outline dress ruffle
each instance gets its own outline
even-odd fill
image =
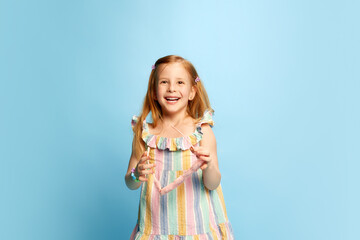
[[[172,138],[163,137],[151,134],[150,133],[148,124],[145,119],[143,122],[142,138],[146,145],[152,148],[157,148],[163,150],[167,149],[170,151],[186,150],[191,147],[190,143],[194,145],[199,142],[202,138],[203,134],[201,128],[201,124],[208,124],[212,127],[214,126],[214,122],[212,118],[212,111],[206,110],[203,116],[200,120],[196,125],[196,129],[190,136],[186,136],[187,139],[183,139],[186,137]],[[138,116],[133,116],[131,123],[133,128],[139,120]]]
[[[233,240],[234,238],[232,227],[230,222],[228,220],[227,222],[221,223],[217,225],[217,229],[210,227],[210,232],[201,234],[193,235],[186,235],[182,236],[176,235],[168,235],[146,234],[139,231],[138,225],[137,223],[131,235],[130,239],[136,240],[161,239],[173,239],[168,237],[173,236],[175,240],[176,239],[183,239],[183,238],[175,238],[178,237],[183,237],[187,240],[209,239],[218,240]]]

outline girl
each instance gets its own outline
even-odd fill
[[[137,223],[131,235],[130,240],[147,239],[234,239],[230,222],[228,220],[220,182],[221,176],[218,165],[215,136],[211,128],[214,124],[212,117],[213,110],[211,108],[206,91],[193,65],[181,56],[169,55],[157,60],[151,71],[146,95],[140,117],[133,116],[132,125],[134,133],[133,147],[125,179],[126,184],[129,189],[138,189],[141,185],[141,191]],[[153,123],[146,123],[146,117],[151,111]]]

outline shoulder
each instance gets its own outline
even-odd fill
[[[211,146],[216,145],[216,138],[214,133],[210,124],[206,123],[204,124],[202,124],[201,128],[203,134],[202,139],[202,143]]]
[[[214,133],[212,129],[212,126],[210,124],[206,123],[205,123],[201,125],[201,129],[203,133],[203,136],[211,136],[215,137]]]

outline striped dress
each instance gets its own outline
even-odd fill
[[[152,239],[156,240],[175,239],[187,240],[204,239],[234,239],[232,228],[227,216],[221,185],[214,190],[209,190],[204,186],[202,176],[202,170],[198,169],[185,179],[184,182],[174,189],[163,195],[160,194],[154,183],[154,176],[159,181],[162,188],[168,185],[190,168],[193,163],[197,161],[196,156],[190,152],[190,142],[195,146],[199,146],[202,137],[201,124],[208,124],[213,128],[212,112],[206,111],[204,115],[197,125],[194,133],[185,139],[184,137],[176,138],[167,138],[150,134],[148,124],[145,119],[143,123],[142,139],[145,141],[146,148],[149,147],[150,163],[156,162],[155,173],[148,176],[148,181],[142,183],[141,187],[138,216],[137,222],[129,240],[137,240]],[[132,127],[139,121],[135,115],[132,120]]]

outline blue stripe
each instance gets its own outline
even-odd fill
[[[167,195],[161,195],[160,198],[160,218],[161,226],[160,230],[162,235],[166,235],[168,231],[168,226],[167,222],[168,218],[167,207]],[[161,178],[162,183],[165,181],[167,181],[167,174],[163,174],[162,179]]]
[[[214,239],[212,233],[208,232],[207,235],[207,236],[209,240],[213,240]]]
[[[219,218],[217,214],[217,209],[215,207],[214,199],[214,195],[216,192],[217,194],[216,189],[212,190],[209,190],[209,193],[211,201],[213,212],[215,216],[216,222],[218,225],[219,223]]]
[[[200,183],[199,179],[198,172],[196,172],[192,174],[193,187],[194,191],[194,202],[196,226],[197,232],[198,234],[203,233],[204,233],[202,215],[200,211],[200,200],[199,202],[200,196]]]
[[[172,152],[171,152],[168,150],[164,151],[167,153],[166,156],[166,157],[168,159],[164,160],[168,162],[168,170],[172,170],[173,168],[173,156]],[[169,184],[168,182],[167,184]]]

